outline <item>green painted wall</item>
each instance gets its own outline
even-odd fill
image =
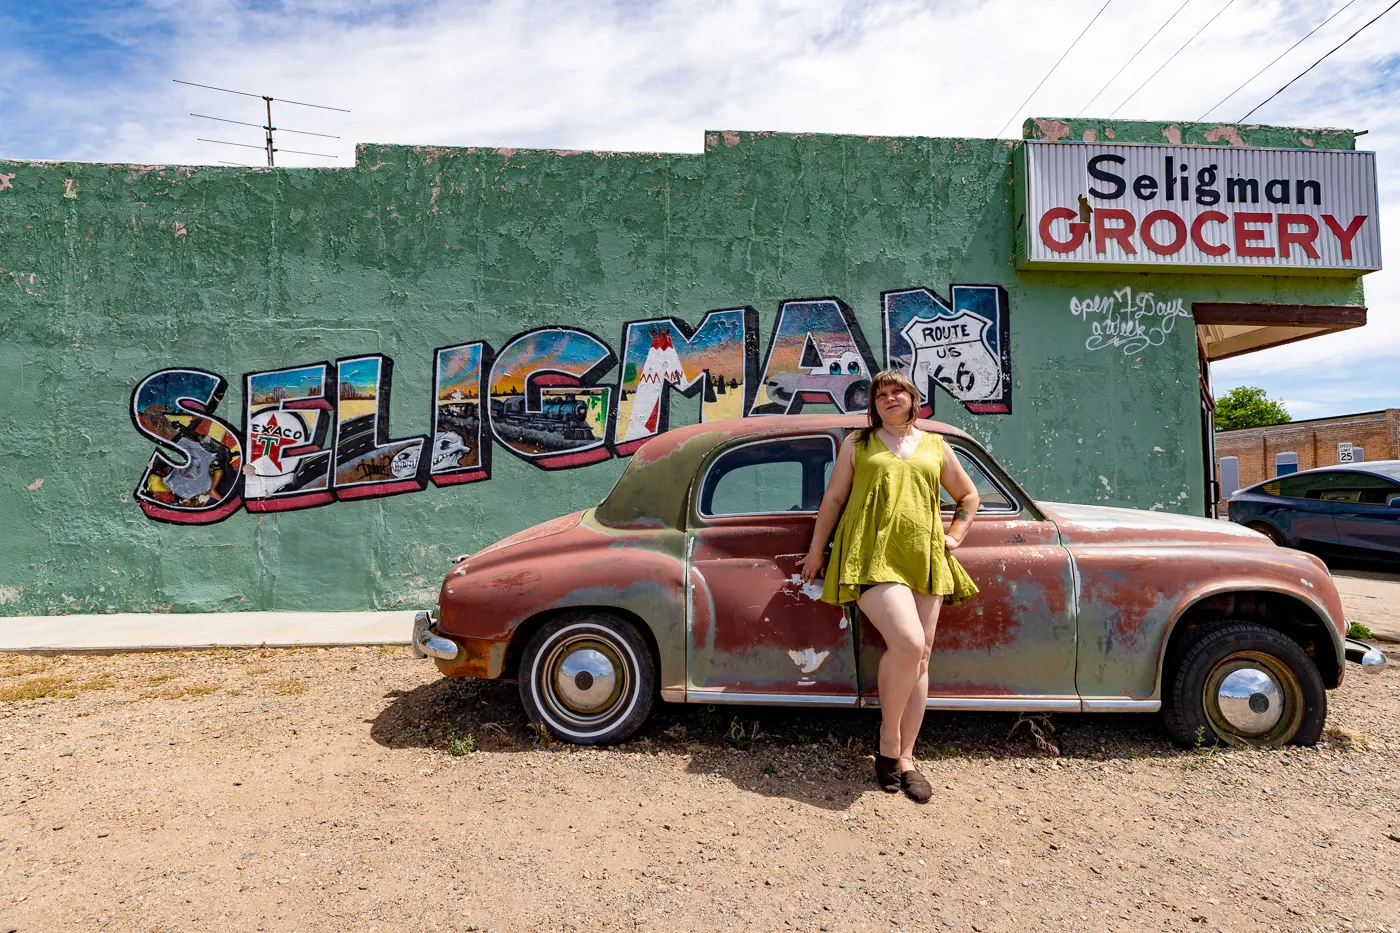
[[[666,314],[697,326],[708,310],[748,305],[757,310],[762,352],[783,299],[834,295],[850,306],[881,365],[881,292],[920,285],[946,296],[954,283],[1000,284],[1009,296],[1014,412],[974,417],[946,395],[936,397],[936,415],[973,431],[1037,497],[1197,512],[1202,495],[1195,338],[1189,319],[1179,319],[1161,344],[1136,353],[1086,349],[1087,324],[1070,312],[1070,301],[1129,287],[1165,299],[1361,303],[1359,279],[1118,273],[1018,273],[1014,267],[1012,140],[711,133],[702,155],[636,154],[361,146],[355,169],[280,170],[9,162],[0,168],[0,615],[122,611],[337,610],[422,606],[432,601],[449,556],[602,498],[624,464],[617,458],[573,470],[543,471],[497,448],[490,480],[275,514],[237,513],[217,524],[187,527],[148,520],[132,494],[156,445],[135,430],[130,415],[132,391],[145,376],[168,367],[194,367],[222,374],[230,387],[216,414],[240,425],[242,373],[369,353],[395,360],[389,432],[394,438],[429,433],[434,347],[483,339],[498,349],[521,330],[556,325],[587,328],[620,354],[623,323]],[[1351,146],[1351,136],[1269,128],[1228,128],[1248,144]],[[1172,141],[1167,124],[1113,124],[1117,140]],[[695,421],[700,401],[672,394],[671,425]],[[1183,141],[1231,142],[1229,132],[1187,127]],[[1069,120],[1061,137],[1090,129],[1107,136],[1105,124]],[[1031,121],[1026,135],[1045,137],[1047,121]]]

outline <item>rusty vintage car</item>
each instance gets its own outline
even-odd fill
[[[807,551],[817,509],[840,442],[864,417],[797,414],[702,424],[666,432],[641,446],[602,504],[527,529],[455,561],[442,585],[437,611],[417,613],[413,646],[449,677],[515,678],[526,714],[561,740],[584,744],[618,743],[642,726],[656,702],[866,707],[878,705],[875,674],[884,642],[861,614],[818,601],[819,587],[802,583],[795,562]],[[1067,712],[1162,712],[1167,731],[1179,743],[1220,741],[1263,746],[1315,743],[1324,727],[1328,689],[1340,685],[1348,658],[1383,665],[1383,654],[1346,638],[1342,602],[1321,561],[1232,523],[1170,513],[1035,501],[970,436],[944,423],[920,422],[946,438],[977,484],[983,506],[957,555],[982,590],[977,598],[942,612],[929,672],[931,709]]]

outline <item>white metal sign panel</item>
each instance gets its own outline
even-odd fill
[[[1340,442],[1338,445],[1338,464],[1354,463],[1354,452],[1352,443],[1348,442]]]
[[[1368,152],[1145,145],[1110,145],[1025,141],[1025,265],[1068,265],[1248,267],[1258,270],[1349,271],[1360,273],[1381,268],[1375,154]]]

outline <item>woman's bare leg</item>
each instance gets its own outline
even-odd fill
[[[928,667],[943,597],[911,592],[922,629],[922,652],[915,682],[901,716],[899,730],[901,745],[899,755],[899,769],[901,773],[914,768],[914,749],[925,713],[928,694]]]
[[[879,584],[865,591],[858,599],[858,606],[884,638],[887,648],[879,663],[877,683],[881,706],[880,755],[900,759],[905,744],[901,724],[912,693],[916,690],[922,668],[924,696],[927,690],[927,671],[924,647],[926,638],[912,589],[902,584]]]

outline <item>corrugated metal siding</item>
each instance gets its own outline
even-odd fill
[[[1377,185],[1373,152],[1252,149],[1221,147],[1073,144],[1026,141],[1027,256],[1032,262],[1125,264],[1150,266],[1193,265],[1238,267],[1368,271],[1381,268]],[[1170,209],[1182,217],[1188,230],[1186,246],[1172,255],[1161,255],[1143,247],[1139,229],[1133,236],[1138,253],[1128,255],[1116,241],[1107,241],[1105,253],[1098,253],[1091,233],[1074,252],[1057,253],[1040,241],[1037,227],[1045,211],[1058,206],[1078,210],[1078,197],[1083,194],[1092,208],[1126,209],[1139,221],[1155,209]],[[1267,213],[1302,213],[1314,217],[1320,231],[1314,242],[1320,257],[1310,259],[1299,246],[1292,246],[1290,258],[1236,256],[1233,222],[1208,224],[1202,234],[1208,242],[1232,244],[1231,252],[1216,257],[1200,251],[1190,239],[1191,222],[1202,212],[1216,210],[1231,216],[1238,209]],[[1128,183],[1122,195],[1110,200],[1090,196],[1089,187],[1105,185],[1088,175],[1088,161],[1101,154],[1123,155],[1127,162],[1110,167]],[[1314,207],[1309,194],[1305,205],[1268,203],[1263,192],[1268,180],[1277,178],[1288,179],[1290,200],[1295,196],[1297,179],[1318,180],[1322,189],[1321,204]],[[1166,200],[1162,179],[1168,155],[1177,167],[1184,161],[1190,168],[1191,201]],[[1352,242],[1353,258],[1343,259],[1340,244],[1321,217],[1330,213],[1344,226],[1360,213],[1369,216]],[[1195,201],[1197,170],[1213,163],[1218,169],[1219,204],[1203,206]],[[1259,180],[1259,203],[1231,204],[1226,198],[1226,179],[1232,176]],[[1133,192],[1133,180],[1141,174],[1153,175],[1160,187],[1150,200],[1140,200]],[[1266,238],[1253,245],[1277,247],[1277,221],[1261,227]],[[1159,223],[1160,239],[1168,240],[1167,227]],[[1062,222],[1054,227],[1062,238],[1067,232]]]

